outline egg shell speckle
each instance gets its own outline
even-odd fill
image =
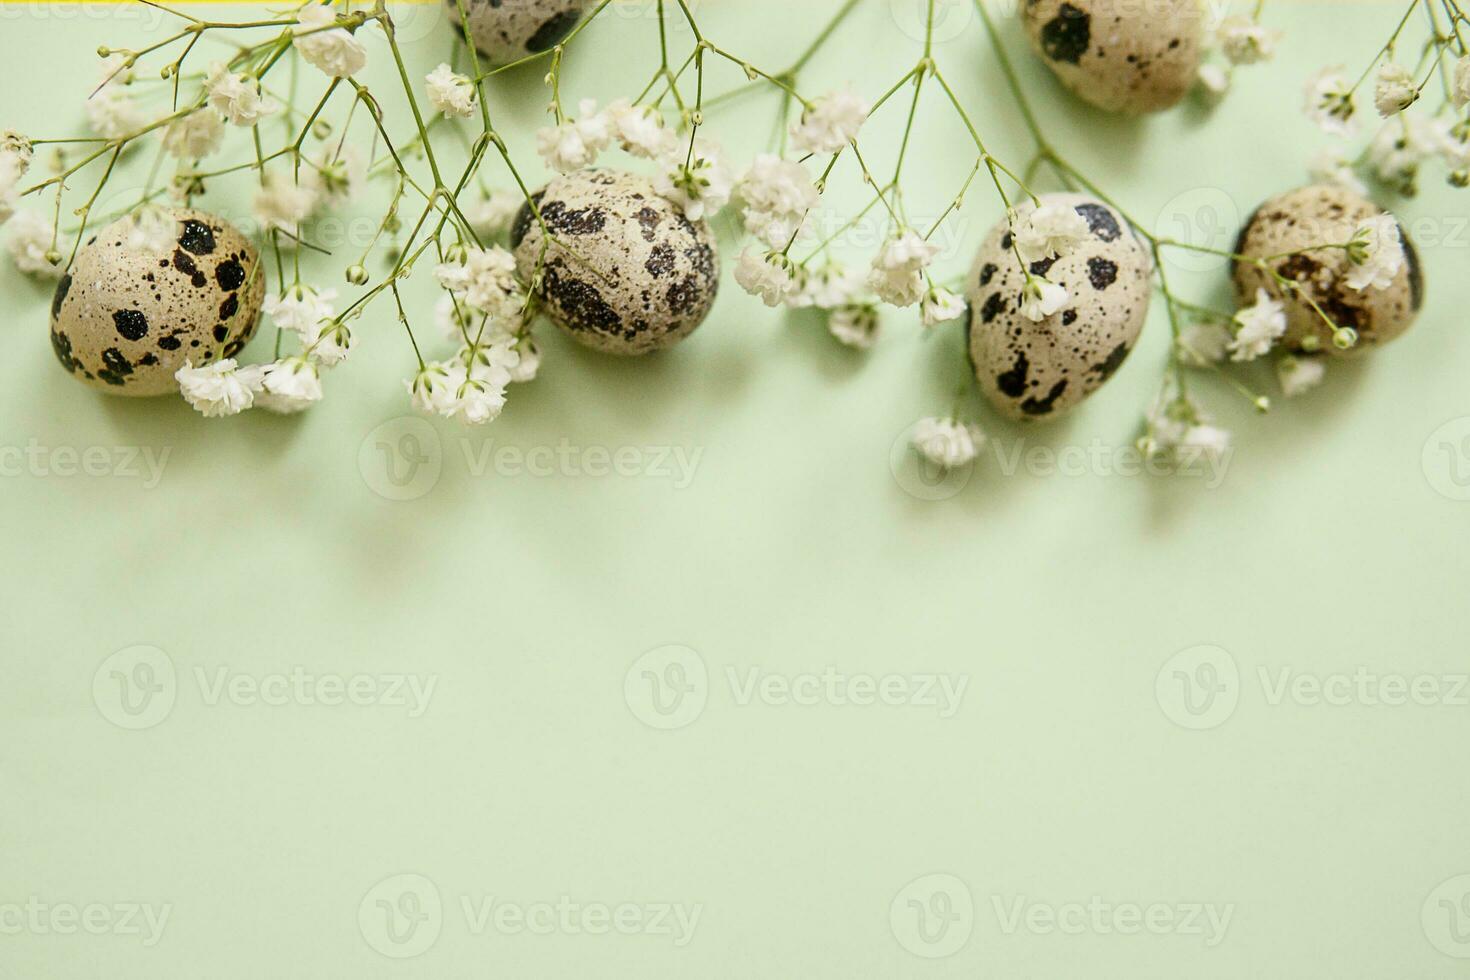
[[[588,0],[464,0],[468,12],[470,33],[478,50],[494,65],[508,64],[533,54],[548,50],[564,40],[577,25],[589,4]],[[452,22],[462,34],[463,24],[458,0],[445,0]]]
[[[58,285],[53,299],[50,323],[51,346],[63,367],[77,379],[109,394],[143,397],[175,393],[179,389],[173,375],[188,359],[197,365],[237,354],[255,333],[265,290],[255,246],[221,218],[198,210],[169,209],[176,222],[176,240],[163,252],[135,250],[127,245],[130,222],[124,218],[102,230],[79,250],[74,264]]]
[[[1417,251],[1401,224],[1406,260],[1388,290],[1353,290],[1346,282],[1350,261],[1342,249],[1318,250],[1288,258],[1273,259],[1269,264],[1281,276],[1303,284],[1309,297],[1340,326],[1356,329],[1359,342],[1345,353],[1332,344],[1332,331],[1307,299],[1286,295],[1278,282],[1254,264],[1236,262],[1233,279],[1241,305],[1255,304],[1258,287],[1285,305],[1289,326],[1280,344],[1289,350],[1300,351],[1306,338],[1315,337],[1315,349],[1332,354],[1363,352],[1399,337],[1413,325],[1424,299],[1423,273]],[[1260,259],[1327,243],[1346,243],[1364,220],[1384,213],[1377,205],[1358,194],[1335,186],[1315,185],[1289,192],[1263,203],[1244,228],[1235,249],[1236,253]]]
[[[632,174],[602,170],[585,170],[555,179],[534,198],[555,239],[547,250],[540,295],[547,317],[581,344],[609,353],[632,356],[671,347],[695,330],[706,318],[717,296],[719,263],[714,236],[706,222],[690,222],[680,208],[658,194],[650,180]],[[511,234],[520,276],[532,280],[545,237],[528,204],[522,208]]]
[[[1088,221],[1090,234],[1068,257],[1032,263],[1031,271],[1067,288],[1069,302],[1054,315],[1036,323],[1020,313],[1026,276],[1013,250],[1008,222],[1002,220],[982,244],[968,282],[967,297],[970,303],[969,355],[978,380],[986,396],[1003,415],[1021,421],[1054,417],[1081,402],[1103,385],[1122,366],[1142,331],[1151,299],[1151,267],[1148,255],[1117,211],[1086,195],[1056,194],[1042,196],[1042,203],[1072,206]],[[1016,210],[1022,219],[1035,207],[1029,203]]]
[[[1106,111],[1136,113],[1160,111],[1176,105],[1194,86],[1201,65],[1206,13],[1200,0],[1026,0],[1021,11],[1033,47],[1066,87],[1086,101]]]

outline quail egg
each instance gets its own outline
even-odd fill
[[[548,50],[565,39],[578,23],[588,5],[588,0],[463,0],[469,21],[469,32],[480,52],[494,65],[509,64],[529,55]],[[445,0],[452,22],[462,30],[463,24],[458,0]]]
[[[174,373],[188,359],[197,365],[237,354],[251,338],[257,328],[265,287],[255,246],[220,217],[191,209],[164,209],[158,216],[162,238],[138,235],[134,217],[126,217],[106,227],[79,249],[74,263],[58,284],[52,303],[50,333],[53,350],[63,367],[82,382],[111,394],[142,397],[177,392]]]
[[[1066,289],[1069,297],[1059,310],[1037,322],[1022,313],[1026,275],[1014,250],[1009,222],[1002,221],[983,242],[968,282],[967,295],[970,304],[969,355],[978,380],[987,397],[1001,413],[1014,420],[1034,420],[1054,416],[1078,404],[1103,385],[1125,361],[1142,331],[1151,296],[1151,264],[1148,254],[1116,210],[1085,195],[1055,194],[1041,197],[1042,204],[1072,207],[1087,222],[1088,234],[1068,256],[1032,262],[1030,272]],[[1023,221],[1036,206],[1030,203],[1016,210]]]
[[[1138,0],[1023,0],[1022,13],[1031,44],[1064,85],[1080,97],[1105,111],[1135,113],[1161,111],[1178,103],[1195,84],[1202,58],[1205,13],[1201,0],[1163,0],[1149,3]]]
[[[538,294],[548,318],[577,341],[600,351],[620,355],[640,355],[673,346],[697,328],[709,314],[718,290],[718,259],[714,235],[705,221],[691,222],[677,205],[658,194],[650,180],[628,173],[603,170],[585,170],[557,178],[533,197],[554,240],[548,243],[529,205],[523,206],[511,234],[521,278],[532,281],[546,243]]]
[[[1259,288],[1284,304],[1289,324],[1280,344],[1287,349],[1342,353],[1333,343],[1333,332],[1320,313],[1326,313],[1337,326],[1357,331],[1358,342],[1349,350],[1360,351],[1387,343],[1406,332],[1415,320],[1424,300],[1423,272],[1416,248],[1400,224],[1405,259],[1388,289],[1354,290],[1347,281],[1351,264],[1347,253],[1341,248],[1317,249],[1301,254],[1288,254],[1319,245],[1348,243],[1365,220],[1384,214],[1379,207],[1355,192],[1334,186],[1316,184],[1268,200],[1256,211],[1240,235],[1235,252],[1253,258],[1272,258],[1268,264],[1278,275],[1301,284],[1305,297],[1283,289],[1273,277],[1253,263],[1236,262],[1234,273],[1235,288],[1242,305],[1254,304]]]

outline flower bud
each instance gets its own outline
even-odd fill
[[[351,284],[359,286],[366,285],[369,280],[369,272],[362,264],[356,264],[346,269],[346,280]]]
[[[1358,340],[1358,334],[1356,330],[1348,327],[1342,327],[1335,331],[1333,338],[1334,346],[1341,350],[1349,350],[1357,344]]]

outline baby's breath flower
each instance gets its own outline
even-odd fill
[[[170,123],[164,133],[163,144],[166,151],[175,158],[185,161],[199,160],[215,152],[222,145],[225,129],[220,116],[209,109],[200,109]]]
[[[257,367],[239,367],[234,359],[226,359],[195,368],[190,360],[174,373],[182,395],[191,406],[206,417],[222,417],[239,414],[253,406],[256,394],[262,389],[263,370]]]
[[[1285,355],[1277,361],[1277,373],[1278,381],[1283,392],[1289,398],[1296,397],[1320,385],[1325,376],[1326,370],[1324,358],[1318,357],[1310,357],[1291,355]]]
[[[663,166],[654,183],[659,194],[679,206],[690,221],[699,221],[711,217],[728,203],[734,191],[734,180],[724,162],[723,153],[719,146],[708,140],[696,140],[691,155],[685,147],[679,147],[664,157]]]
[[[232,73],[221,63],[216,62],[211,65],[204,85],[209,104],[228,122],[239,127],[252,127],[266,116],[278,111],[279,105],[273,100],[262,96],[259,83],[252,75]]]
[[[282,294],[271,294],[266,296],[263,305],[263,312],[270,317],[277,327],[295,333],[305,345],[315,342],[319,336],[323,325],[335,316],[334,301],[338,293],[333,289],[319,290],[309,285],[297,284]]]
[[[1273,345],[1286,331],[1288,323],[1283,304],[1273,299],[1265,289],[1258,288],[1255,304],[1237,312],[1234,318],[1236,333],[1229,345],[1233,361],[1240,362],[1253,360],[1267,353]]]
[[[1023,291],[1021,310],[1023,315],[1034,322],[1040,322],[1060,311],[1069,302],[1070,296],[1066,288],[1041,276],[1028,275]]]
[[[1307,114],[1326,132],[1333,135],[1351,137],[1356,130],[1355,109],[1350,85],[1341,66],[1326,68],[1310,79],[1307,85]]]
[[[658,159],[671,152],[676,142],[674,135],[665,125],[662,115],[655,108],[645,105],[634,106],[626,98],[616,100],[608,105],[605,111],[622,149],[633,156],[654,160]]]
[[[277,414],[298,414],[322,400],[323,393],[318,366],[305,356],[296,356],[276,361],[264,367],[262,373],[262,391],[256,395],[255,404]]]
[[[1248,65],[1268,60],[1274,56],[1278,34],[1264,28],[1249,18],[1237,16],[1227,19],[1221,26],[1218,33],[1221,47],[1225,55],[1233,64]]]
[[[912,443],[916,451],[924,458],[934,465],[947,470],[963,466],[973,461],[987,441],[984,433],[977,425],[962,423],[953,418],[927,418],[920,421],[915,428]]]
[[[864,350],[870,349],[876,342],[880,327],[880,319],[878,309],[873,304],[854,304],[831,309],[828,319],[828,330],[833,337],[846,346]]]
[[[1391,287],[1405,261],[1401,230],[1396,219],[1392,215],[1382,214],[1369,219],[1357,228],[1348,247],[1348,254],[1352,267],[1346,279],[1349,287],[1360,292],[1370,288],[1385,290]]]
[[[1457,109],[1464,109],[1470,105],[1470,55],[1466,55],[1456,63],[1453,74],[1452,93],[1453,102]]]
[[[298,16],[299,25],[294,45],[305,60],[331,78],[345,78],[356,74],[365,67],[367,56],[366,48],[353,34],[343,28],[330,28],[338,20],[331,4],[321,5],[313,2],[301,10]]]
[[[747,292],[760,298],[769,307],[779,306],[792,293],[794,285],[790,259],[780,253],[768,252],[763,256],[747,248],[741,255],[734,272],[737,283]]]
[[[563,173],[569,173],[586,168],[595,163],[599,153],[610,145],[612,138],[612,124],[605,114],[598,113],[595,101],[590,99],[581,101],[579,108],[582,118],[567,121],[557,126],[541,128],[537,134],[538,152],[551,168]]]
[[[792,145],[801,153],[830,154],[838,152],[856,138],[871,110],[867,103],[848,90],[840,90],[829,94],[815,101],[803,114],[801,120],[791,128]]]
[[[10,230],[7,246],[17,269],[28,275],[45,278],[59,278],[63,272],[59,262],[53,262],[53,246],[54,226],[33,210],[20,210],[9,223]]]
[[[477,94],[474,84],[467,76],[454,72],[447,63],[441,63],[435,70],[427,75],[425,80],[430,101],[434,108],[445,116],[467,118],[473,116],[476,110]]]
[[[759,154],[750,170],[741,181],[738,190],[746,206],[743,215],[746,228],[772,248],[785,248],[798,233],[808,213],[818,205],[820,196],[806,169],[799,164],[771,154]]]
[[[1402,112],[1418,100],[1420,93],[1412,73],[1406,68],[1394,62],[1386,62],[1379,69],[1375,91],[1375,106],[1379,114],[1386,118]]]
[[[941,323],[957,320],[964,316],[968,309],[966,301],[949,290],[941,287],[933,287],[926,294],[921,306],[922,323],[926,327],[934,327]]]
[[[1012,220],[1015,247],[1024,262],[1030,263],[1053,258],[1063,258],[1072,253],[1089,234],[1089,224],[1073,206],[1062,204],[1045,204],[1034,208],[1021,218]]]

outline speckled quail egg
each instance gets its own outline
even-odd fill
[[[1088,235],[1068,256],[1032,262],[1031,272],[1067,289],[1068,300],[1056,313],[1036,322],[1021,312],[1026,276],[1014,250],[1009,224],[1003,220],[988,236],[979,250],[966,290],[970,304],[969,355],[978,380],[987,397],[1001,413],[1015,420],[1034,420],[1054,416],[1078,404],[1103,385],[1124,362],[1141,333],[1151,298],[1151,265],[1149,256],[1117,211],[1085,195],[1057,194],[1042,196],[1042,204],[1073,207],[1088,225]],[[1018,208],[1018,218],[1024,220],[1036,205]]]
[[[628,173],[603,170],[585,170],[557,178],[533,197],[554,240],[548,246],[538,295],[548,318],[581,344],[616,355],[640,355],[673,346],[696,329],[708,315],[718,290],[718,258],[714,236],[706,221],[691,222],[677,205],[658,194],[650,180]],[[523,205],[510,237],[521,278],[532,282],[542,252],[544,233],[529,205]]]
[[[1424,301],[1423,272],[1415,246],[1400,224],[1405,258],[1389,289],[1354,290],[1347,281],[1351,263],[1344,249],[1321,249],[1288,257],[1274,258],[1267,264],[1283,277],[1301,284],[1307,296],[1290,295],[1273,277],[1253,263],[1237,262],[1234,271],[1235,287],[1242,306],[1253,304],[1261,287],[1285,306],[1289,326],[1280,344],[1290,350],[1314,350],[1342,353],[1333,343],[1333,331],[1311,303],[1316,303],[1338,326],[1355,330],[1359,339],[1350,351],[1363,351],[1395,339],[1410,329]],[[1320,245],[1348,243],[1364,221],[1385,212],[1357,193],[1334,186],[1316,184],[1268,200],[1254,214],[1242,232],[1235,248],[1237,254],[1258,258],[1279,256]]]
[[[565,39],[578,23],[589,4],[589,0],[463,0],[468,13],[470,34],[480,52],[494,65],[508,64],[532,54],[548,50]],[[463,23],[458,0],[445,0],[453,23],[463,32]]]
[[[1206,14],[1201,0],[1024,0],[1022,13],[1033,47],[1067,88],[1083,99],[1107,111],[1135,113],[1160,111],[1178,103],[1195,83],[1201,63]]]
[[[114,395],[155,396],[178,391],[173,373],[187,360],[198,364],[236,355],[255,333],[265,289],[256,248],[236,229],[217,216],[191,209],[167,209],[160,218],[165,241],[142,241],[131,218],[124,218],[106,227],[79,249],[74,264],[58,284],[52,303],[50,333],[53,350],[64,368],[84,383]]]

